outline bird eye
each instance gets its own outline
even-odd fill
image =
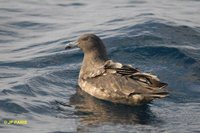
[[[89,40],[89,37],[86,37],[82,38],[83,41],[85,41]]]

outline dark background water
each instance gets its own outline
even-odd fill
[[[85,1],[73,0],[0,0],[0,122],[0,132],[48,132],[52,133],[73,132],[180,132],[200,132],[200,20],[200,0],[167,0],[163,1],[157,0],[101,0],[89,0]],[[170,92],[170,96],[165,99],[155,101],[147,105],[135,107],[131,107],[106,103],[91,97],[77,89],[77,79],[83,55],[81,51],[77,49],[66,51],[63,49],[65,44],[76,39],[79,35],[90,32],[96,34],[102,38],[105,43],[111,58],[118,61],[132,65],[144,71],[149,71],[158,75],[161,79],[169,84],[168,88]],[[6,119],[24,119],[28,121],[28,125],[4,125],[2,122]]]

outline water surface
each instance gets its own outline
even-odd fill
[[[0,122],[0,132],[37,132],[52,133],[75,132],[175,132],[200,132],[200,42],[200,1],[196,0],[167,0],[163,1],[155,0],[126,0],[122,1],[118,0],[103,1],[93,0],[84,1],[78,0],[61,0],[57,1],[53,0],[19,0],[15,1],[1,0],[0,3]],[[129,64],[148,72],[152,72],[158,75],[162,81],[167,82],[170,93],[169,97],[161,100],[157,100],[147,105],[132,107],[104,102],[91,97],[80,90],[77,84],[78,75],[84,53],[77,49],[65,51],[64,48],[65,44],[76,39],[84,33],[94,33],[102,38],[106,45],[110,57],[114,60]],[[28,121],[28,125],[4,125],[3,121],[7,119],[24,119]]]

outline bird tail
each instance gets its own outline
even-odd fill
[[[169,94],[169,92],[165,90],[160,90],[158,91],[152,92],[144,94],[143,95],[144,97],[149,99],[162,98],[167,97]]]
[[[144,89],[141,93],[141,94],[144,98],[148,100],[152,100],[156,98],[163,98],[168,96],[169,94],[169,92],[164,88],[168,85],[165,83],[161,82],[157,76],[150,73],[146,73],[136,72],[138,73],[134,73],[132,76],[133,79],[137,80]]]

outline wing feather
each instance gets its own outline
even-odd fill
[[[136,68],[131,67],[133,66],[127,65],[123,65],[120,63],[116,63],[111,60],[108,60],[105,64],[104,69],[105,67],[105,72],[110,73],[115,73],[119,74],[123,76],[128,76],[128,77],[141,83],[144,87],[151,88],[151,89],[154,88],[158,89],[159,88],[163,88],[168,84],[164,83],[160,82],[160,81],[157,76],[150,73],[146,73],[142,72]]]

